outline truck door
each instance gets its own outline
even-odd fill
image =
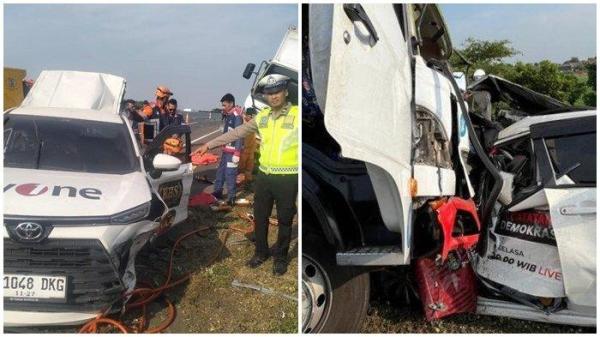
[[[146,148],[144,152],[144,165],[148,178],[153,190],[162,200],[168,208],[163,225],[171,226],[187,219],[188,213],[188,206],[193,174],[190,155],[191,150],[190,128],[186,125],[179,126],[170,126],[162,130],[153,141]],[[165,152],[164,145],[165,140],[175,135],[182,140],[182,148],[180,152],[171,155],[180,160],[181,164],[176,170],[168,171],[156,170],[151,162],[157,154]]]
[[[341,147],[343,156],[366,162],[384,222],[391,231],[403,233],[403,255],[408,259],[408,245],[410,241],[409,224],[411,199],[409,188],[411,173],[411,128],[412,124],[411,101],[411,60],[397,10],[392,4],[355,4],[312,5],[309,9],[310,21],[309,43],[313,81],[320,105],[323,109],[326,128]]]

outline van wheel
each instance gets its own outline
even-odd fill
[[[351,266],[337,266],[335,259],[335,250],[317,236],[311,235],[303,238],[302,277],[302,329],[304,333],[339,332],[360,332],[368,309],[370,285],[369,274]]]

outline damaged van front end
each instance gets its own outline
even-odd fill
[[[503,179],[502,190],[496,202],[491,227],[483,234],[479,255],[475,255],[473,264],[485,291],[478,301],[478,313],[497,315],[547,322],[595,327],[596,320],[596,111],[573,108],[553,99],[498,77],[488,76],[470,86],[471,91],[489,91],[492,102],[502,100],[511,107],[499,113],[506,128],[496,125],[497,132],[492,132],[481,123],[482,142],[488,144],[487,150]],[[481,190],[486,191],[485,177],[481,182]]]
[[[4,214],[4,327],[64,325],[80,324],[99,315],[119,311],[136,284],[135,258],[138,252],[155,234],[157,223],[150,213],[150,195],[140,206],[109,216],[48,216]],[[5,201],[9,204],[15,202],[30,203],[30,200],[18,200],[18,192],[5,190]],[[20,198],[42,199],[45,194],[51,194],[52,189],[39,195]],[[16,183],[15,189],[23,191],[25,184]],[[42,191],[47,187],[41,184],[37,191]],[[4,178],[11,179],[15,176],[9,173]],[[90,184],[96,186],[102,185],[96,181]],[[66,193],[61,193],[63,198],[68,198]],[[5,204],[5,209],[14,208]],[[146,183],[142,179],[137,183]]]
[[[4,252],[4,327],[9,328],[58,325],[78,325],[96,317],[122,311],[137,283],[135,264],[136,256],[143,246],[171,226],[187,219],[187,205],[191,183],[191,165],[188,160],[190,148],[188,126],[167,128],[142,152],[129,123],[119,110],[125,87],[125,79],[113,75],[70,71],[44,71],[21,106],[4,113],[4,223],[3,230]],[[186,141],[186,152],[179,154],[183,160],[160,153],[159,145],[173,134],[180,134]]]

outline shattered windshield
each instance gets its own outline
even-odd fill
[[[123,124],[61,118],[19,115],[7,115],[4,121],[4,163],[4,167],[94,173],[117,174],[125,174],[137,170],[138,164],[128,131]]]

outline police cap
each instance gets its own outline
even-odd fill
[[[260,80],[258,84],[259,88],[262,88],[262,92],[265,94],[270,94],[282,91],[282,90],[287,89],[288,81],[289,83],[290,78],[286,76],[278,74],[274,74],[266,76]]]

